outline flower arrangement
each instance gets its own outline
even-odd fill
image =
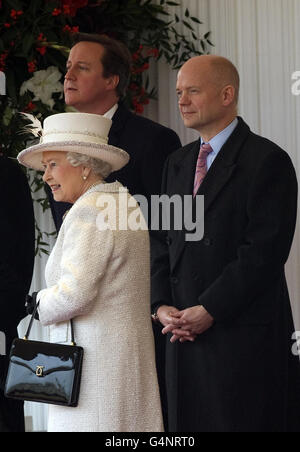
[[[73,33],[80,32],[107,34],[122,41],[127,45],[132,55],[132,69],[131,80],[126,100],[127,106],[137,113],[142,113],[145,105],[156,95],[155,89],[150,87],[148,72],[152,60],[165,59],[173,68],[177,68],[192,55],[206,53],[210,46],[210,32],[199,38],[195,29],[201,22],[198,18],[194,17],[186,9],[184,19],[180,20],[176,12],[179,3],[174,1],[157,0],[0,0],[0,71],[5,74],[6,84],[6,95],[0,95],[0,128],[1,134],[0,153],[14,158],[32,137],[25,133],[16,133],[24,127],[24,120],[18,112],[31,113],[42,120],[49,115],[66,111],[63,95],[63,80],[68,53],[71,46]],[[32,190],[37,191],[42,187],[41,178],[36,173],[33,178]],[[38,200],[47,208],[47,199]]]

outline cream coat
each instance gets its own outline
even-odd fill
[[[39,314],[42,325],[50,325],[50,337],[52,342],[66,342],[69,337],[69,319],[74,318],[76,343],[84,348],[84,357],[79,406],[74,409],[49,405],[49,431],[89,431],[134,432],[163,430],[158,386],[155,366],[154,347],[150,315],[150,276],[149,239],[147,230],[121,230],[122,226],[115,228],[111,216],[109,220],[110,228],[103,228],[107,219],[101,207],[108,207],[104,202],[116,203],[117,218],[125,218],[127,201],[132,202],[130,221],[140,219],[136,202],[118,182],[110,184],[101,184],[92,188],[76,201],[64,220],[56,243],[47,263],[46,272],[47,289],[39,292],[40,305]],[[119,203],[119,188],[121,192],[122,202]]]

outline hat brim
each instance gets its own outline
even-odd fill
[[[43,171],[44,167],[42,164],[42,160],[43,152],[50,151],[73,152],[89,156],[96,159],[100,159],[110,164],[112,168],[112,172],[119,170],[127,164],[130,158],[128,153],[121,149],[108,144],[96,145],[98,144],[79,142],[72,141],[68,142],[64,142],[56,143],[58,142],[37,144],[29,147],[20,152],[17,158],[18,158],[19,163],[29,168],[39,171]]]

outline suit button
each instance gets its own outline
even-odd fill
[[[210,246],[212,244],[212,240],[209,238],[207,237],[203,239],[203,242],[205,246]]]
[[[179,281],[177,277],[171,277],[171,280],[172,284],[176,284],[174,285],[178,284]]]
[[[167,245],[170,246],[172,242],[172,238],[171,237],[167,237],[166,240]]]

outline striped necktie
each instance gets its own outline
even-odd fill
[[[197,161],[195,174],[193,196],[195,197],[202,182],[207,172],[207,157],[209,153],[213,151],[213,150],[210,145],[211,144],[202,144],[200,148],[200,149]]]

